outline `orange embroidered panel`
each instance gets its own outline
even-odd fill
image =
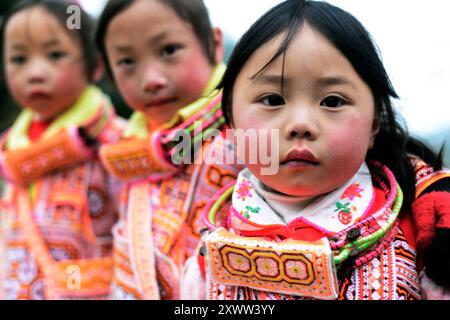
[[[338,292],[337,278],[334,266],[332,253],[326,238],[313,243],[290,240],[277,243],[255,238],[244,238],[229,232],[223,228],[219,228],[205,239],[207,263],[211,278],[221,284],[246,287],[269,292],[278,292],[290,295],[315,297],[321,299],[336,299]]]
[[[82,149],[67,131],[63,130],[55,137],[32,145],[24,149],[9,150],[3,151],[4,157],[4,165],[9,176],[14,182],[25,185],[38,178],[53,171],[58,170],[83,161],[87,158]]]

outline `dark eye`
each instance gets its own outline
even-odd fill
[[[276,107],[281,106],[285,104],[284,98],[278,95],[273,94],[262,97],[260,100],[260,102],[266,106],[271,107]]]
[[[342,106],[347,104],[347,101],[340,97],[336,96],[329,96],[322,101],[320,105],[326,107],[333,108]]]
[[[122,66],[127,67],[132,66],[134,64],[134,60],[130,58],[122,58],[124,59],[120,59],[117,63],[118,66]]]
[[[66,53],[62,51],[52,51],[54,52],[50,52],[48,56],[50,59],[51,60],[56,61],[66,56]]]
[[[25,63],[26,61],[26,57],[24,56],[13,56],[10,60],[10,62],[17,65],[21,65]]]
[[[169,57],[175,54],[181,47],[178,45],[166,45],[168,46],[164,46],[161,53],[163,57]]]

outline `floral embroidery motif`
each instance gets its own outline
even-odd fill
[[[261,209],[260,207],[256,207],[254,208],[250,206],[246,206],[245,210],[240,212],[241,215],[247,219],[250,219],[250,213],[257,214],[259,213]]]
[[[354,200],[356,197],[361,198],[361,192],[365,191],[363,190],[365,189],[360,188],[360,184],[356,183],[349,186],[342,195],[341,198],[341,200],[347,198],[351,200]]]
[[[254,213],[259,213],[261,209],[260,207],[256,207],[254,208],[250,206],[246,206],[246,209],[251,212]]]
[[[251,191],[252,187],[250,181],[246,180],[243,180],[239,185],[238,190],[237,188],[238,199],[243,199],[241,200],[246,201],[247,197],[252,197]]]

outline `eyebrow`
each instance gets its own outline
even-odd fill
[[[344,77],[337,76],[335,77],[327,77],[321,78],[317,81],[317,85],[321,87],[333,86],[338,85],[347,85],[355,88],[355,85],[351,81]],[[283,77],[280,75],[268,75],[264,74],[260,75],[251,76],[250,79],[259,82],[267,84],[278,84],[282,81]],[[284,77],[284,82],[289,82],[289,78]]]
[[[57,39],[52,39],[44,43],[43,47],[46,48],[54,46],[60,45],[60,41]]]
[[[317,85],[320,87],[334,86],[339,85],[346,85],[356,88],[356,87],[351,81],[344,77],[337,76],[335,77],[327,77],[321,78],[317,81]]]
[[[176,30],[171,30],[167,31],[164,31],[160,33],[155,36],[148,39],[147,43],[151,45],[154,45],[162,41],[168,34],[177,33]],[[132,50],[132,46],[131,45],[123,44],[115,44],[113,48],[115,51],[123,53],[127,53]]]
[[[130,51],[131,50],[131,46],[125,45],[114,45],[113,50],[118,51],[116,52],[126,53]]]
[[[248,79],[255,81],[256,82],[260,82],[266,84],[280,84],[283,78],[281,75],[269,75],[265,74],[259,75],[257,74],[252,76]],[[283,80],[286,81],[286,78]]]
[[[170,31],[163,31],[155,36],[149,39],[148,39],[147,43],[152,44],[158,43],[162,41],[167,35],[171,33]]]
[[[14,43],[11,47],[12,50],[15,50],[26,51],[26,46],[22,44]]]
[[[162,41],[167,37],[170,35],[178,35],[183,30],[177,29],[167,29],[156,35],[148,39],[147,43],[152,45],[156,45]]]
[[[55,46],[60,45],[60,41],[57,39],[51,39],[43,44],[43,48],[47,48]],[[27,50],[27,46],[21,43],[14,43],[13,45],[12,43],[11,49],[14,50],[26,51]]]

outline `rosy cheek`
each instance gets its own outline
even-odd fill
[[[20,82],[17,76],[16,78],[14,75],[9,74],[7,75],[7,79],[8,87],[9,87],[11,91],[16,92],[21,91],[19,90],[21,87]]]
[[[81,69],[80,64],[76,64],[63,69],[58,72],[55,79],[57,88],[59,92],[63,92],[74,93],[80,91],[83,87],[87,85],[87,81],[88,82],[84,73],[84,69]]]
[[[137,92],[137,86],[132,79],[127,78],[119,76],[115,76],[115,81],[117,85],[117,87],[121,95],[129,107],[136,110],[139,108],[139,96]]]
[[[364,127],[364,124],[353,122],[346,125],[340,126],[340,130],[336,130],[331,133],[326,143],[327,147],[328,153],[336,161],[345,163],[350,160],[364,158],[367,151],[368,144],[367,135],[367,128]]]
[[[69,72],[63,72],[65,73],[60,73],[58,78],[57,80],[57,84],[60,89],[65,92],[70,91],[70,89],[77,85],[77,82],[73,76],[74,75],[71,76]]]
[[[23,100],[26,100],[25,92],[24,94],[23,90],[25,87],[23,81],[21,81],[21,77],[15,73],[13,72],[7,72],[6,77],[7,84],[9,89],[14,97],[18,102],[22,104],[26,104],[27,103]]]
[[[177,83],[178,90],[185,92],[186,96],[191,98],[196,99],[202,94],[205,88],[208,83],[210,76],[210,66],[201,59],[197,57],[191,58],[189,63],[185,63],[178,66],[176,72],[174,81]]]
[[[241,113],[236,121],[234,131],[235,129],[235,144],[237,148],[239,159],[243,160],[247,165],[252,164],[254,168],[258,168],[262,165],[267,167],[270,156],[275,153],[278,157],[279,149],[279,135],[273,135],[272,130],[268,129],[267,121],[247,113]]]
[[[249,129],[255,129],[255,130],[268,128],[269,124],[266,119],[263,118],[259,111],[250,106],[241,106],[235,105],[232,110],[235,128],[238,129],[248,130]]]

